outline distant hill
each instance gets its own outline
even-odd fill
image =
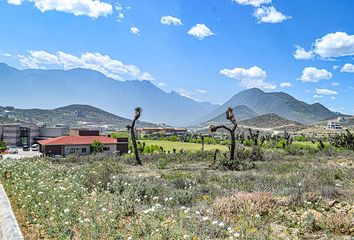
[[[234,106],[233,110],[235,114],[237,122],[238,121],[240,121],[252,118],[257,116],[257,115],[253,110],[248,107],[244,105],[239,105],[235,107]],[[206,122],[208,123],[228,123],[228,121],[225,116],[226,112],[222,113],[216,117]]]
[[[76,103],[94,106],[104,110],[126,118],[131,118],[134,113],[134,108],[139,106],[143,108],[142,120],[157,123],[164,123],[181,126],[188,125],[203,115],[218,107],[208,102],[198,102],[182,96],[175,92],[166,93],[149,81],[140,81],[136,80],[128,81],[118,81],[107,77],[99,72],[80,68],[65,71],[63,70],[45,70],[37,69],[19,70],[4,64],[0,64],[0,77],[1,89],[6,89],[6,91],[1,91],[0,98],[0,103],[3,105],[17,106],[21,108],[33,108],[33,106],[43,109],[51,109]]]
[[[98,108],[87,105],[71,105],[59,108],[51,110],[35,109],[15,109],[8,114],[7,120],[14,121],[14,120],[26,123],[53,126],[57,124],[67,124],[71,127],[80,127],[93,125],[104,126],[109,126],[115,128],[123,128],[130,124],[131,120],[124,118],[102,110]],[[152,127],[157,125],[145,122],[140,122],[139,125],[142,126],[148,126]]]
[[[319,121],[325,119],[337,116],[338,114],[331,111],[319,103],[310,104],[300,101],[285,93],[281,92],[272,92],[268,93],[256,88],[241,91],[224,104],[213,111],[203,116],[203,119],[212,119],[224,113],[228,107],[234,107],[239,105],[243,105],[248,107],[258,115],[273,113],[283,118],[307,124]]]
[[[268,114],[262,115],[249,119],[239,122],[240,125],[249,126],[249,127],[268,128],[275,128],[283,126],[292,125],[302,125],[299,123],[294,121],[288,120],[277,115],[270,113],[272,114]]]

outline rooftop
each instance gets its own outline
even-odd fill
[[[38,142],[42,145],[91,145],[95,140],[99,141],[103,144],[115,144],[117,143],[117,139],[110,138],[105,136],[61,136],[63,137],[54,138],[40,141]]]

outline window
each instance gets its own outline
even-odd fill
[[[70,153],[75,153],[75,148],[70,148]]]
[[[110,151],[110,147],[104,147],[103,150],[106,151]]]
[[[87,149],[86,148],[82,148],[82,153],[86,153],[87,151]]]

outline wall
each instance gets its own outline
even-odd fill
[[[39,130],[39,136],[42,137],[53,138],[63,136],[68,134],[69,133],[69,129],[65,127],[40,127]]]
[[[0,184],[0,240],[22,240],[24,239],[17,222],[14,214],[12,210],[10,202],[1,183]]]
[[[82,156],[90,154],[90,145],[71,145],[69,146],[65,146],[64,151],[65,156],[72,154],[82,155]],[[74,153],[69,151],[71,150],[69,149],[73,149],[72,148],[76,151]],[[83,153],[82,150],[83,148],[86,149],[86,152]]]

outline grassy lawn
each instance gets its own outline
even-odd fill
[[[174,142],[169,141],[149,140],[142,140],[139,142],[145,142],[147,146],[148,145],[157,145],[162,147],[167,151],[172,151],[174,148],[178,151],[182,149],[186,151],[196,152],[201,150],[201,144],[194,143]],[[228,150],[228,146],[224,145],[211,145],[205,144],[205,150],[208,151],[218,149],[221,151],[226,151]]]

